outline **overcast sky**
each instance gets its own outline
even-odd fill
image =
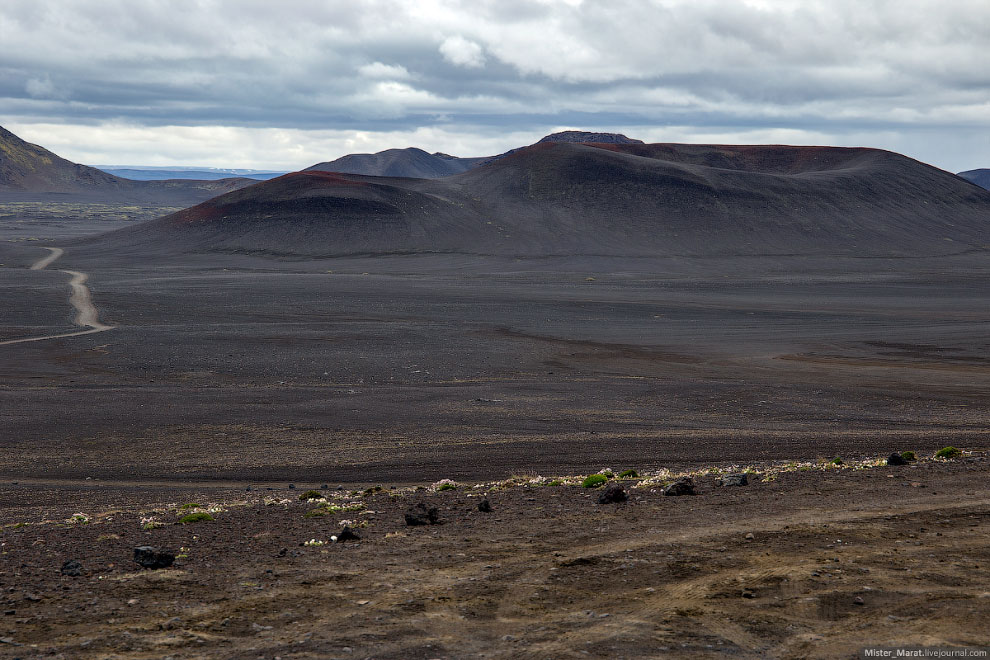
[[[293,170],[350,153],[411,146],[463,156],[489,155],[535,141],[546,133],[567,128],[616,131],[648,141],[816,144],[885,147],[952,171],[990,166],[990,2],[984,0],[387,0],[1,0],[0,5],[0,125],[71,160],[90,164],[195,165]]]

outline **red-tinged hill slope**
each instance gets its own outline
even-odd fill
[[[990,194],[949,173],[893,153],[878,150],[822,147],[540,143],[457,176],[434,180],[369,177],[313,172],[291,174],[222,196],[186,211],[103,237],[107,245],[179,251],[236,251],[305,256],[330,256],[363,253],[430,252],[540,256],[559,255],[663,256],[804,255],[908,256],[944,254],[985,247],[990,226]]]
[[[6,200],[106,202],[126,202],[181,206],[197,203],[214,196],[249,185],[255,181],[249,179],[233,178],[209,181],[189,180],[135,181],[118,177],[95,168],[71,162],[38,145],[29,143],[0,126],[0,195]]]

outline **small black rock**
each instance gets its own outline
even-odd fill
[[[673,496],[696,495],[696,490],[692,477],[683,477],[676,480],[664,488],[662,492],[664,496]]]
[[[719,485],[724,486],[748,486],[748,475],[745,473],[735,473],[733,474],[727,474],[722,476],[719,480]]]
[[[145,568],[154,569],[166,568],[172,565],[175,559],[175,554],[169,551],[163,549],[150,546],[139,546],[134,549],[134,561]]]
[[[908,461],[904,459],[901,455],[895,452],[890,455],[887,459],[886,464],[889,466],[900,466],[907,465]]]
[[[328,490],[329,488],[328,484],[322,484],[320,488],[322,490]]]
[[[295,484],[289,484],[288,487],[288,489],[295,489]]]
[[[628,501],[628,495],[621,484],[613,482],[607,485],[599,495],[598,500],[599,504],[620,503]]]
[[[337,535],[337,542],[354,541],[358,541],[362,538],[354,532],[349,526],[345,526]]]
[[[73,577],[78,577],[82,575],[83,569],[82,565],[78,560],[71,559],[64,562],[60,569],[62,575]]]
[[[485,513],[489,513],[493,511],[492,507],[488,499],[484,499],[478,503],[477,507],[478,511]]]
[[[409,526],[434,525],[438,523],[439,519],[439,512],[435,507],[427,508],[421,501],[409,509],[404,515],[405,522]]]

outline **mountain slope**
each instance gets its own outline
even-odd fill
[[[86,201],[137,202],[172,205],[185,205],[199,202],[214,196],[255,183],[250,179],[230,178],[213,181],[187,180],[135,181],[118,177],[95,168],[71,162],[39,146],[27,142],[0,126],[0,193],[7,199],[41,199],[55,195],[60,200],[72,199]]]
[[[952,175],[894,153],[877,150],[817,147],[632,144],[595,145],[549,142],[538,144],[462,174],[442,179],[406,179],[312,172],[292,174],[210,200],[194,208],[104,237],[112,245],[183,251],[223,250],[306,256],[329,256],[360,253],[441,252],[512,255],[713,256],[750,255],[934,255],[986,247],[990,216],[990,194]]]
[[[424,178],[439,178],[461,173],[487,161],[491,157],[461,158],[438,153],[432,155],[418,148],[391,149],[373,154],[350,154],[329,162],[320,163],[305,169],[304,171],[325,171],[378,176]]]
[[[981,168],[983,169],[978,169],[961,172],[957,175],[985,189],[990,190],[990,169]]]

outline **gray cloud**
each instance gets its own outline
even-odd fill
[[[744,137],[775,134],[840,143],[861,135],[951,169],[990,165],[986,139],[958,140],[960,135],[978,135],[990,125],[990,73],[981,60],[990,38],[990,7],[984,1],[878,0],[542,0],[426,1],[376,0],[341,2],[214,0],[185,5],[163,0],[83,0],[67,1],[5,0],[0,12],[0,123],[28,127],[120,124],[148,128],[190,126],[416,135],[429,128],[438,136],[469,130],[477,149],[490,145],[493,136],[542,131],[551,127],[626,128],[666,135]],[[289,152],[273,153],[273,160],[287,161]]]

